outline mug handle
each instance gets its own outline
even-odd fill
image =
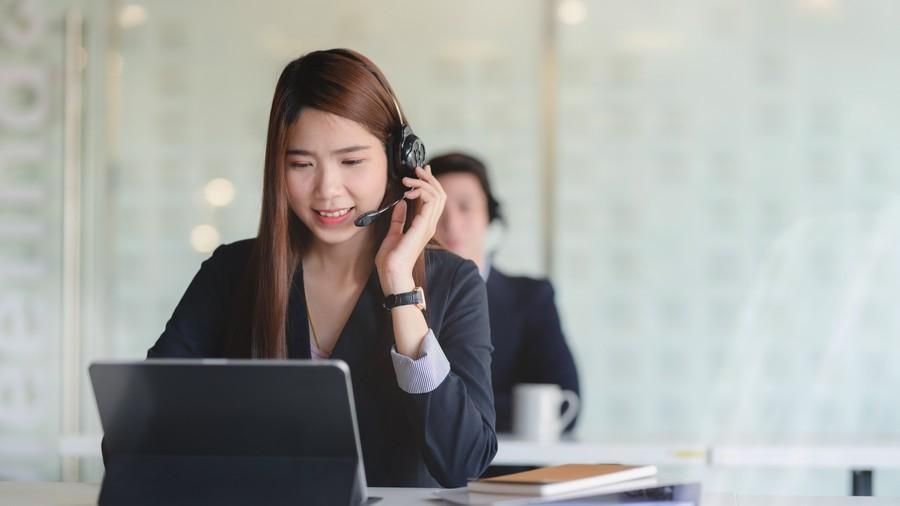
[[[560,417],[559,422],[559,430],[560,434],[564,431],[567,426],[574,420],[578,413],[580,408],[580,400],[578,394],[570,390],[562,390],[563,398],[563,403],[568,405],[567,407]]]

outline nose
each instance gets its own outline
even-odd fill
[[[333,164],[327,162],[320,165],[316,172],[315,185],[314,189],[317,197],[325,199],[341,194],[343,186],[343,181],[341,172],[338,167],[334,167]]]

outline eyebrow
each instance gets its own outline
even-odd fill
[[[338,149],[332,152],[333,155],[337,155],[344,154],[366,150],[370,149],[371,146],[365,145],[356,145]],[[309,156],[313,156],[315,154],[312,152],[307,150],[295,148],[291,148],[286,151],[286,154],[291,155]]]

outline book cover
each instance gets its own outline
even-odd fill
[[[644,478],[657,475],[656,466],[633,466],[614,464],[566,464],[473,481],[468,484],[468,491],[475,492],[526,495],[549,495],[573,491]]]

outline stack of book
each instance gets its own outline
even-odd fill
[[[552,500],[573,498],[643,489],[657,485],[656,475],[657,471],[656,466],[632,466],[613,464],[569,464],[543,468],[507,475],[471,481],[466,488],[448,490],[437,492],[438,496],[446,501],[457,504],[476,505],[507,505],[532,504]]]

